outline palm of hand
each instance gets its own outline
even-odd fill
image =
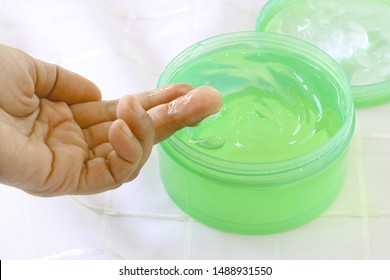
[[[70,108],[67,104],[53,102],[46,99],[41,99],[39,104],[32,113],[27,116],[21,117],[12,115],[4,116],[3,114],[0,128],[7,140],[6,149],[3,153],[7,159],[6,166],[2,166],[2,170],[7,174],[7,181],[13,182],[18,181],[18,187],[24,187],[25,190],[38,195],[48,195],[51,193],[69,193],[77,192],[77,190],[69,190],[68,186],[78,186],[78,179],[84,163],[89,158],[89,148],[81,128],[74,119]],[[6,124],[3,119],[8,119]]]

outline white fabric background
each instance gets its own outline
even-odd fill
[[[225,233],[207,227],[191,219],[175,206],[166,194],[160,181],[156,151],[152,155],[139,177],[134,181],[116,190],[94,196],[47,198],[34,197],[12,188],[0,185],[0,259],[258,259],[390,259],[390,124],[390,104],[373,108],[357,110],[357,125],[349,155],[349,165],[346,183],[336,202],[316,220],[300,228],[285,233],[263,236],[245,236]],[[257,14],[266,0],[111,0],[67,0],[60,1],[38,0],[0,0],[0,42],[19,48],[38,58],[55,63],[84,75],[100,86],[105,99],[117,98],[123,95],[154,88],[165,65],[179,52],[196,41],[221,33],[254,29]]]

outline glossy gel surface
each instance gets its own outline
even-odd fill
[[[195,86],[207,84],[216,87],[224,96],[224,103],[222,111],[216,115],[212,116],[197,127],[183,129],[175,135],[195,149],[212,156],[230,161],[251,163],[260,162],[264,163],[291,159],[315,149],[332,137],[342,124],[342,117],[340,112],[334,109],[339,106],[333,102],[337,101],[332,83],[328,80],[323,78],[316,70],[298,57],[266,52],[241,48],[233,50],[220,50],[207,54],[196,61],[181,69],[180,73],[173,77],[172,82],[187,82]],[[327,95],[318,95],[326,90]]]

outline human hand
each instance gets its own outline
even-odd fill
[[[184,126],[193,126],[209,115],[215,113],[220,109],[222,101],[218,92],[209,86],[196,89],[184,84],[173,85],[138,94],[125,96],[118,100],[110,101],[101,101],[101,93],[95,85],[81,76],[57,66],[33,58],[19,50],[0,45],[0,129],[1,133],[0,144],[0,182],[23,190],[31,194],[42,196],[50,196],[70,194],[93,194],[116,188],[124,183],[134,179],[148,158],[154,144],[165,139]]]

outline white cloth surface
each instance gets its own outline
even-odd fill
[[[191,219],[172,202],[165,192],[160,179],[157,154],[155,149],[138,178],[116,190],[92,196],[71,196],[51,198],[42,198],[31,196],[11,187],[0,185],[0,259],[363,259],[390,259],[390,124],[390,103],[382,106],[357,110],[357,124],[349,154],[347,179],[340,195],[331,207],[312,222],[297,229],[283,233],[263,236],[248,236],[225,233],[205,226]],[[81,74],[93,81],[102,89],[104,99],[113,99],[124,95],[154,88],[160,74],[169,61],[182,50],[199,40],[227,32],[254,30],[257,15],[265,0],[115,0],[111,1],[97,0],[0,0],[0,42],[19,48],[40,59],[55,63]]]

